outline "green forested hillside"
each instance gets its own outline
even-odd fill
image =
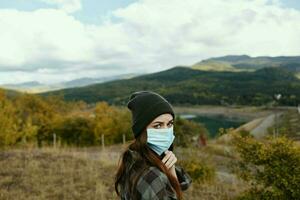
[[[283,95],[278,105],[297,105],[300,101],[300,80],[295,77],[293,73],[281,68],[265,68],[252,72],[243,71],[239,72],[234,72],[206,71],[196,70],[186,67],[175,67],[164,71],[141,76],[126,80],[120,80],[78,88],[74,88],[51,92],[41,94],[41,95],[62,94],[66,100],[83,100],[89,103],[93,103],[102,100],[106,101],[113,104],[119,104],[124,105],[127,101],[131,92],[139,90],[152,90],[158,92],[163,95],[172,103],[176,105],[190,104],[197,105],[209,104],[214,105],[226,104],[235,105],[266,105],[274,100],[274,95],[278,93]]]

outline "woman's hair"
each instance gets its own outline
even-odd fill
[[[172,186],[175,190],[178,199],[182,199],[182,193],[180,185],[178,181],[169,171],[163,162],[162,162],[160,157],[152,151],[147,145],[147,137],[146,130],[143,130],[141,134],[133,141],[123,153],[120,159],[119,166],[118,170],[115,177],[115,190],[118,196],[120,196],[119,186],[124,187],[127,182],[129,188],[127,188],[132,195],[133,193],[133,199],[137,198],[136,197],[136,186],[139,179],[143,172],[150,166],[154,166],[156,167],[166,174]],[[130,159],[132,159],[130,155],[129,149],[137,152],[140,154],[139,159],[136,159],[134,165],[130,166]],[[131,167],[131,172],[126,171]],[[173,149],[173,143],[171,147]]]

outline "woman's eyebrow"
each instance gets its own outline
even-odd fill
[[[155,121],[157,122],[153,122],[153,124],[158,123],[164,123],[160,121]]]
[[[160,121],[156,121],[154,122],[153,123],[153,124],[158,123],[165,123]],[[173,119],[168,122],[169,123],[171,122],[174,121]]]

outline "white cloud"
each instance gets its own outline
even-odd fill
[[[27,78],[29,73],[38,75],[37,80],[43,81],[48,78],[52,80],[61,78],[68,77],[80,77],[92,74],[105,75],[128,72],[148,72],[162,70],[176,65],[191,64],[205,58],[233,54],[248,54],[252,56],[268,55],[272,56],[285,55],[300,55],[300,11],[283,7],[276,1],[271,2],[266,0],[212,0],[208,1],[190,0],[185,1],[179,0],[141,0],[124,8],[116,10],[112,13],[112,18],[107,20],[104,24],[96,26],[84,24],[76,19],[69,13],[59,9],[41,9],[30,12],[0,9],[0,61],[0,81],[11,81],[2,74],[11,74],[15,71],[28,71],[23,75]],[[63,5],[68,5],[61,2],[81,2],[79,1],[57,1]]]
[[[77,11],[81,9],[82,8],[81,1],[82,0],[39,0],[46,3],[52,5],[58,6],[58,8],[64,10],[65,12],[72,13]]]
[[[14,10],[0,10],[0,43],[2,44],[0,47],[0,65],[7,70],[12,70],[22,68],[23,65],[25,70],[31,70],[39,67],[35,65],[45,64],[53,62],[81,62],[91,59],[91,54],[89,53],[92,42],[87,35],[86,27],[71,16],[61,11],[53,9],[42,9],[32,12],[22,12]]]
[[[163,0],[157,1],[149,0],[145,0],[127,8],[116,11],[115,15],[120,17],[125,21],[127,29],[132,30],[143,45],[150,48],[160,47],[163,51],[168,53],[169,57],[166,64],[171,64],[172,60],[179,57],[184,61],[186,56],[187,59],[214,56],[228,54],[236,54],[247,53],[255,56],[264,55],[299,54],[300,50],[298,37],[300,24],[300,12],[292,9],[283,9],[276,4],[268,6],[267,1],[261,0],[244,1],[236,0],[219,1],[221,0],[201,1],[193,0],[187,1],[175,0],[171,1]]]

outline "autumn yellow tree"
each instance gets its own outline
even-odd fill
[[[113,139],[113,134],[115,134],[117,130],[116,127],[116,121],[117,111],[114,107],[109,106],[107,102],[98,102],[95,108],[94,115],[95,115],[94,122],[94,131],[96,143],[101,143],[102,134],[105,138],[105,142],[108,143],[112,143]]]
[[[21,135],[18,131],[18,127],[16,115],[16,110],[12,103],[9,99],[7,99],[4,91],[0,89],[0,146],[11,145],[15,144],[19,139],[20,139]]]
[[[115,128],[114,139],[114,143],[119,143],[123,141],[123,137],[124,135],[126,140],[130,140],[133,139],[133,136],[131,128],[131,115],[128,109],[123,108],[119,107],[117,111],[118,111],[114,121],[115,121]]]
[[[23,94],[16,99],[15,102],[17,110],[17,115],[19,122],[19,132],[23,133],[23,137],[29,136],[30,138],[35,137],[40,147],[42,145],[42,141],[52,141],[52,126],[55,115],[57,115],[56,111],[42,97],[36,95],[28,94]]]

